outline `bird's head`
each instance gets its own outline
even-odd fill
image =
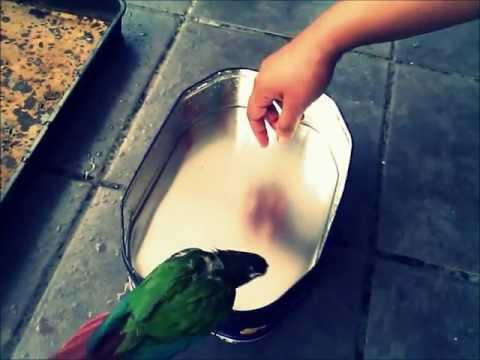
[[[224,268],[224,273],[227,279],[232,282],[235,287],[238,287],[245,284],[254,279],[265,274],[267,270],[268,265],[265,259],[259,255],[253,253],[228,250],[217,250],[216,254],[223,264]]]

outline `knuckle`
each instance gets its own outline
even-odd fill
[[[278,131],[279,131],[284,134],[288,134],[292,132],[295,126],[295,123],[291,122],[285,122],[283,123],[278,123],[277,126]]]

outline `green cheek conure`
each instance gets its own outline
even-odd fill
[[[194,248],[179,251],[161,264],[137,287],[123,298],[110,314],[103,313],[86,322],[63,346],[52,358],[57,359],[168,359],[187,348],[196,338],[207,335],[217,327],[231,313],[235,298],[236,288],[265,273],[268,266],[266,262],[260,255],[244,252],[224,250],[209,252]]]

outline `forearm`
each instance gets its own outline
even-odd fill
[[[328,51],[339,54],[359,46],[379,42],[396,40],[419,34],[433,31],[477,18],[480,13],[480,0],[448,0],[440,1],[436,0],[402,1],[398,0],[362,1],[353,1],[341,1],[335,4],[318,18],[300,34],[298,38],[308,38],[309,42]]]
[[[329,83],[334,71],[336,63],[343,53],[358,46],[378,42],[397,40],[417,34],[433,31],[477,18],[480,12],[480,0],[452,0],[448,1],[428,0],[413,1],[389,0],[370,1],[362,0],[339,2],[326,11],[309,26],[291,41],[263,61],[255,81],[253,92],[249,99],[247,113],[252,129],[260,144],[265,147],[269,142],[265,123],[268,122],[275,130],[280,142],[287,141],[292,135],[301,115],[308,106],[323,93]],[[272,103],[279,100],[282,102],[282,110],[280,114],[273,110]]]

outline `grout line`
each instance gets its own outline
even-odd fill
[[[43,169],[46,173],[62,177],[71,180],[75,181],[89,184],[95,187],[96,186],[98,185],[98,178],[89,175],[85,176],[85,174],[81,174],[71,171],[69,171],[66,169],[55,167],[47,167]]]
[[[376,268],[375,250],[377,245],[379,228],[380,210],[386,151],[388,142],[389,132],[389,125],[393,82],[395,74],[395,62],[388,62],[387,67],[387,75],[385,85],[385,98],[383,107],[382,126],[381,137],[378,150],[380,163],[378,165],[376,199],[373,207],[375,216],[372,228],[373,229],[369,239],[369,249],[366,258],[366,266],[364,276],[364,281],[362,301],[362,311],[357,329],[357,337],[355,353],[355,359],[362,360],[365,358],[365,348],[367,344],[367,333],[373,282],[373,278]],[[389,57],[393,56],[395,49],[395,42],[390,43]]]
[[[480,274],[478,273],[470,272],[454,268],[450,268],[432,263],[428,263],[422,260],[402,255],[387,253],[380,250],[376,250],[375,253],[376,258],[387,261],[397,263],[413,268],[420,269],[429,270],[437,274],[442,274],[452,278],[476,285],[480,285]]]
[[[101,179],[97,177],[88,176],[87,178],[83,175],[67,171],[63,169],[59,168],[46,168],[44,171],[49,174],[61,177],[70,180],[84,183],[89,184],[94,188],[102,187],[107,188],[113,190],[122,190],[124,186],[121,184],[116,183],[106,180]]]
[[[191,17],[194,15],[191,15],[195,6],[196,6],[199,0],[192,0],[190,4],[185,13],[186,17]]]
[[[122,191],[124,190],[124,186],[121,184],[116,183],[105,180],[101,180],[99,183],[99,187],[107,188],[113,190],[118,190]]]
[[[388,262],[402,265],[411,269],[417,269],[421,271],[429,271],[438,274],[442,274],[452,279],[456,279],[468,283],[480,285],[480,272],[469,271],[447,266],[440,264],[430,263],[418,258],[406,255],[391,253],[378,249],[373,249],[373,253],[374,261],[383,260]],[[358,253],[366,254],[368,256],[372,256],[371,251],[372,249],[365,249],[365,247],[360,246],[346,242],[342,242],[335,240],[331,246],[340,248],[349,249]]]
[[[387,61],[388,62],[395,62],[388,56],[390,55],[384,56],[377,54],[370,53],[360,49],[361,48],[355,48],[346,53],[346,54],[351,53],[364,56],[371,59]]]
[[[191,16],[190,19],[192,21],[200,24],[223,29],[228,29],[240,32],[244,32],[254,34],[260,34],[278,38],[289,41],[294,37],[291,36],[271,31],[266,30],[262,30],[246,26],[220,21],[199,16]]]
[[[463,270],[458,268],[446,266],[441,264],[430,263],[420,259],[411,256],[391,253],[378,249],[373,249],[355,245],[347,242],[342,242],[335,240],[329,245],[338,248],[348,249],[357,253],[364,254],[375,263],[380,260],[386,261],[392,263],[399,264],[405,267],[416,270],[430,272],[438,275],[438,274],[467,283],[476,285],[480,285],[480,272]]]
[[[439,74],[450,76],[456,76],[466,80],[478,82],[480,81],[480,77],[478,77],[470,75],[463,74],[455,71],[447,71],[433,68],[428,66],[402,60],[396,59],[395,60],[391,60],[391,62],[397,65],[408,67],[414,67],[432,72]]]
[[[166,10],[166,9],[151,7],[147,5],[143,4],[140,4],[130,1],[127,4],[127,8],[136,8],[144,10],[147,10],[154,13],[159,13],[171,15],[184,17],[186,13],[179,11],[180,12]],[[192,5],[190,4],[186,11],[188,11],[188,10]]]
[[[67,171],[63,169],[59,168],[44,168],[45,173],[64,178],[68,180],[85,183],[85,184],[89,184],[94,188],[102,187],[107,188],[113,190],[123,190],[124,185],[105,180],[95,177],[90,176],[86,177],[77,173]]]

